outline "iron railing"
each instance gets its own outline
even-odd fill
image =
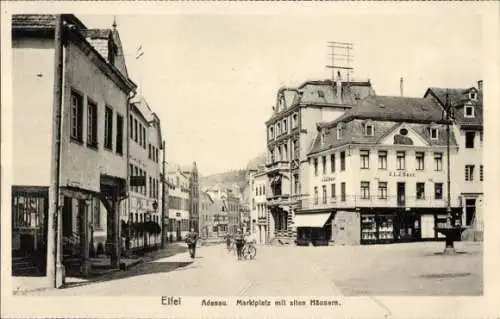
[[[437,199],[432,196],[423,196],[419,197],[415,196],[387,196],[371,195],[367,196],[357,195],[347,195],[345,196],[329,197],[325,198],[321,197],[316,198],[306,198],[301,200],[301,209],[317,209],[340,208],[367,207],[381,207],[396,208],[400,207],[429,208],[447,208],[447,199],[443,197]]]

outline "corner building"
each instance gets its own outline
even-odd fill
[[[266,240],[271,242],[275,240],[284,241],[294,241],[296,234],[296,228],[294,224],[295,211],[300,208],[301,203],[300,199],[304,196],[309,196],[310,182],[307,155],[316,132],[316,123],[332,121],[343,115],[345,111],[350,109],[357,101],[375,94],[369,81],[349,81],[344,83],[340,77],[335,82],[330,80],[320,81],[309,81],[296,88],[283,88],[279,89],[271,118],[266,122],[267,134],[267,159],[266,168],[269,188],[266,193],[267,199],[268,220]]]
[[[448,100],[452,107],[454,119],[453,130],[458,139],[459,148],[457,168],[460,169],[455,182],[459,184],[460,192],[460,199],[462,210],[462,225],[469,227],[463,234],[464,238],[476,240],[482,240],[484,227],[483,208],[483,197],[484,199],[483,186],[484,175],[483,166],[483,81],[478,81],[477,86],[463,89],[451,88],[429,88],[424,96],[435,101],[444,108],[446,104],[446,95],[448,95]]]
[[[377,96],[371,96],[362,101],[340,118],[330,123],[318,123],[316,136],[308,156],[311,196],[304,198],[302,208],[296,215],[297,239],[299,243],[327,244],[333,242],[340,244],[364,244],[427,240],[434,240],[441,237],[433,228],[447,215],[447,133],[441,107],[430,99]],[[455,212],[460,211],[457,163],[458,146],[454,133],[450,130],[450,146],[451,176],[450,205]]]

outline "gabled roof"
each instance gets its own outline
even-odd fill
[[[20,28],[47,29],[52,29],[55,27],[56,15],[40,14],[14,14],[12,17],[12,29]],[[66,14],[62,16],[65,20],[77,25],[81,29],[86,29],[86,26],[75,16],[70,14]]]
[[[454,107],[455,122],[460,125],[476,125],[483,126],[483,92],[473,87],[467,88],[445,88],[429,87],[424,95],[424,98],[432,97],[444,108],[446,105],[446,95],[448,94],[449,103]],[[471,104],[475,106],[475,116],[472,118],[465,117],[464,110],[464,106],[467,104]],[[477,100],[470,100],[469,93],[474,90],[477,95]]]
[[[422,98],[397,97],[393,96],[369,96],[356,104],[353,108],[349,110],[336,120],[326,125],[335,126],[339,122],[347,121],[351,119],[366,119],[392,121],[400,122],[404,121],[411,122],[443,122],[443,110],[438,104],[431,100]]]
[[[311,146],[310,154],[321,152],[330,148],[350,144],[376,144],[404,123],[430,145],[446,145],[446,130],[443,119],[443,111],[439,104],[430,99],[383,96],[371,96],[361,101],[343,115],[334,121],[326,123],[317,123],[318,133]],[[374,132],[373,136],[366,136],[364,133],[364,127],[368,121],[372,122],[374,126]],[[431,140],[429,129],[432,126],[438,129],[438,140]],[[344,127],[342,137],[337,140],[337,127],[341,122]],[[455,137],[452,134],[451,139],[452,145],[456,145]],[[324,142],[321,144],[321,135],[324,134]]]

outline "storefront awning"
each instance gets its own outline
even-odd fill
[[[295,226],[298,227],[305,227],[322,228],[330,217],[331,213],[320,213],[318,214],[300,214],[295,215]]]

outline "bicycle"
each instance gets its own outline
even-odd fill
[[[247,260],[250,259],[254,259],[256,255],[257,250],[254,244],[254,242],[247,242],[249,243],[245,243],[244,247],[242,249],[242,253],[243,257]]]

